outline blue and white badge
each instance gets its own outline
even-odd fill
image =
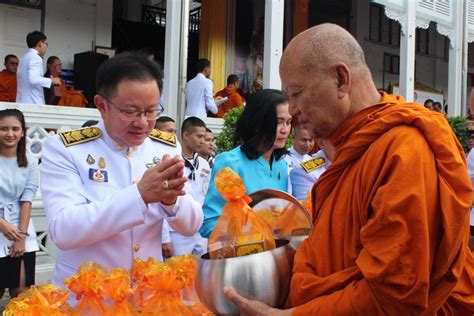
[[[98,182],[108,182],[108,176],[107,171],[98,169],[90,168],[89,171],[89,179]]]

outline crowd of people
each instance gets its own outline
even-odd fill
[[[244,297],[228,286],[222,289],[226,297],[238,307],[243,315],[332,314],[397,315],[413,314],[470,315],[474,313],[474,256],[469,248],[472,187],[468,174],[465,155],[444,115],[376,89],[362,49],[351,34],[335,24],[322,24],[298,34],[286,47],[280,63],[283,90],[261,89],[246,100],[234,96],[240,85],[231,74],[228,79],[225,98],[233,103],[220,109],[212,93],[210,62],[204,59],[197,63],[197,76],[188,83],[186,117],[179,128],[174,119],[163,115],[164,108],[160,100],[163,85],[161,68],[142,54],[123,52],[104,62],[97,71],[97,93],[93,99],[102,119],[83,128],[52,136],[45,142],[40,170],[41,194],[48,224],[48,236],[59,249],[52,279],[53,284],[60,285],[86,261],[94,261],[108,268],[130,268],[134,259],[153,257],[164,261],[168,257],[187,253],[198,255],[207,252],[207,239],[214,229],[225,202],[216,189],[214,179],[218,171],[229,166],[241,177],[249,194],[261,189],[276,189],[287,192],[302,200],[312,196],[311,215],[314,227],[295,255],[289,294],[284,310]],[[0,190],[0,228],[3,253],[0,257],[0,288],[8,289],[13,297],[34,282],[36,239],[30,216],[32,199],[38,186],[38,164],[26,155],[24,118],[19,110],[2,110],[0,114],[0,163],[3,185]],[[244,107],[235,127],[235,149],[215,155],[214,136],[203,120],[209,111],[218,117],[235,106]],[[40,87],[52,88],[56,80],[42,76]],[[32,46],[44,53],[48,43],[44,39]],[[289,136],[293,145],[287,152],[285,145]],[[59,67],[60,59],[53,59],[50,65]]]

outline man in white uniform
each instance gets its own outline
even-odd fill
[[[185,117],[194,116],[201,118],[207,117],[207,111],[215,114],[219,111],[213,97],[213,83],[209,78],[211,71],[211,65],[209,60],[205,59],[199,59],[196,64],[197,75],[186,84],[186,108]]]
[[[208,162],[203,158],[198,155],[198,151],[205,145],[206,125],[202,120],[196,117],[189,117],[184,120],[181,128],[182,144],[182,154],[185,164],[185,174],[188,179],[188,185],[185,191],[196,201],[202,206],[210,181],[210,168]],[[207,239],[202,237],[198,232],[192,236],[184,236],[170,227],[170,236],[172,244],[172,252],[173,256],[187,254],[201,255],[207,252]]]
[[[27,35],[27,41],[28,51],[20,60],[17,72],[17,90],[16,103],[26,103],[44,105],[45,101],[43,88],[50,88],[54,85],[61,85],[60,78],[46,78],[43,76],[44,72],[43,67],[43,58],[46,53],[48,45],[47,38],[42,32],[34,31]]]
[[[41,185],[44,207],[47,215],[49,236],[59,249],[53,277],[53,284],[62,285],[65,278],[74,274],[82,263],[92,260],[108,268],[116,267],[130,269],[135,258],[145,259],[149,257],[162,258],[161,238],[163,221],[167,221],[169,225],[182,234],[190,236],[196,233],[202,223],[202,212],[199,204],[184,193],[187,179],[184,175],[184,167],[175,136],[152,129],[156,119],[163,110],[159,105],[160,93],[162,86],[162,74],[157,64],[143,56],[130,53],[122,53],[103,63],[97,73],[97,94],[93,99],[102,117],[97,126],[63,133],[48,139],[44,146],[44,155],[41,167]]]
[[[285,159],[288,165],[289,173],[295,167],[299,165],[301,161],[305,161],[311,159],[310,151],[311,151],[314,145],[314,140],[310,132],[306,129],[301,126],[297,125],[293,127],[292,133],[292,137],[293,145],[289,150],[289,154],[285,155]]]
[[[334,148],[327,139],[318,139],[317,142],[320,149],[311,159],[300,161],[300,164],[293,168],[290,173],[290,179],[292,187],[292,195],[299,200],[306,200],[309,192],[319,178],[327,169],[331,164],[334,154]]]

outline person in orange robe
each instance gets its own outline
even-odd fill
[[[215,98],[220,97],[225,98],[226,96],[229,100],[219,106],[218,107],[218,111],[215,116],[219,118],[223,118],[224,114],[236,107],[242,107],[245,103],[245,99],[239,94],[237,90],[239,89],[240,85],[240,81],[237,75],[232,74],[227,77],[227,86],[223,90],[219,91],[215,94]]]
[[[378,92],[365,61],[364,53],[355,39],[344,29],[333,24],[322,24],[301,33],[292,40],[283,54],[280,65],[282,83],[288,95],[292,114],[299,116],[299,122],[311,128],[317,138],[329,138],[336,151],[333,163],[314,185],[312,192],[313,230],[297,251],[294,260],[293,272],[286,310],[277,310],[257,301],[244,298],[231,288],[224,288],[225,295],[239,307],[243,314],[262,315],[474,315],[474,258],[468,247],[469,233],[469,211],[472,200],[472,191],[466,168],[465,156],[456,137],[444,116],[415,103],[408,103],[401,97]]]
[[[63,106],[84,107],[89,103],[86,98],[80,91],[76,90],[72,87],[67,87],[64,80],[61,79],[61,83],[60,87],[61,97],[57,105]],[[50,56],[47,61],[47,70],[44,76],[49,78],[52,75],[59,74],[62,70],[62,63],[60,59],[56,56]]]
[[[0,74],[0,101],[9,102],[16,102],[17,86],[17,78],[16,74],[19,61],[18,57],[12,54],[8,54],[5,58],[4,62],[5,68]]]

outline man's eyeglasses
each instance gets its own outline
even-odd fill
[[[157,119],[164,111],[164,107],[160,102],[155,109],[140,111],[142,110],[134,110],[130,109],[124,110],[119,107],[115,104],[107,99],[106,97],[102,96],[106,102],[112,105],[118,110],[121,115],[121,119],[124,121],[134,121],[140,119],[142,115],[144,115],[146,119],[152,121]]]

